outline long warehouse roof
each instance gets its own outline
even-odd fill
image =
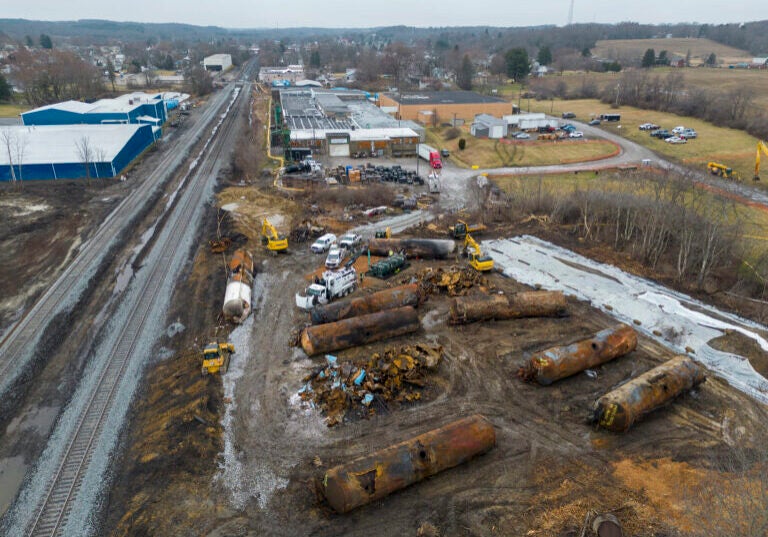
[[[0,140],[5,147],[5,134],[11,138],[11,155],[16,165],[72,163],[81,161],[76,144],[85,137],[89,140],[94,154],[91,160],[103,162],[112,161],[139,129],[149,125],[125,124],[114,124],[92,125],[78,125],[34,126],[16,126],[0,127]],[[9,165],[8,151],[2,150],[0,154],[0,165]],[[23,151],[17,151],[18,146]]]

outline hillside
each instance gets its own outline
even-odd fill
[[[709,39],[701,38],[656,38],[652,39],[599,40],[592,52],[595,56],[607,58],[621,62],[638,61],[647,49],[652,48],[657,53],[665,49],[670,57],[676,55],[684,58],[690,50],[691,64],[695,66],[704,63],[705,59],[713,52],[716,56],[718,61],[727,64],[750,61],[752,56],[746,51],[718,43]]]

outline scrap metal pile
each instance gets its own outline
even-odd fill
[[[467,294],[471,288],[476,286],[483,292],[489,292],[492,288],[485,277],[470,267],[461,267],[453,266],[445,270],[441,268],[434,270],[430,267],[418,272],[417,277],[420,282],[422,291],[425,295],[436,293],[446,293],[450,296],[462,296]]]
[[[339,363],[334,356],[326,355],[326,363],[312,372],[303,379],[304,385],[298,393],[301,399],[312,407],[320,409],[326,417],[326,424],[330,427],[340,424],[349,413],[359,418],[365,418],[375,414],[377,408],[387,409],[393,404],[400,404],[419,400],[428,382],[427,373],[437,370],[443,356],[443,347],[418,344],[399,348],[390,348],[381,353],[375,353],[367,360]]]

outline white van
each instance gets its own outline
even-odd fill
[[[320,237],[312,244],[310,248],[313,253],[321,254],[329,250],[332,246],[336,244],[336,235],[329,233]]]

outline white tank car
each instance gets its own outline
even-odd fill
[[[253,260],[251,254],[243,249],[238,249],[234,254],[229,264],[229,273],[223,306],[223,313],[225,318],[239,324],[243,322],[251,312],[253,275]]]

